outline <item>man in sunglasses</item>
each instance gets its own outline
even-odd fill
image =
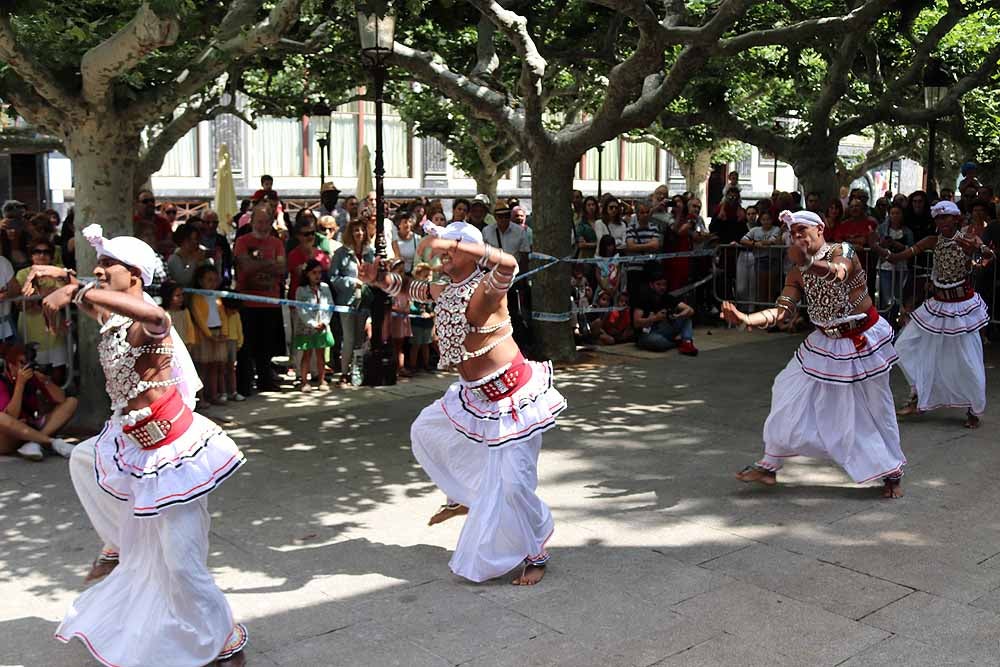
[[[172,240],[172,236],[174,221],[166,216],[158,214],[156,210],[156,200],[152,191],[144,189],[138,192],[133,221],[133,235],[138,238],[148,238],[151,231],[155,242],[154,248],[164,259],[172,254],[176,247]]]

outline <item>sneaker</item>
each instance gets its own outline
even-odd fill
[[[227,403],[228,401],[228,395],[223,393],[218,396],[214,402],[217,404],[223,405]]]
[[[51,443],[52,449],[61,456],[68,459],[71,455],[75,445],[67,442],[59,438],[52,438]]]
[[[242,402],[246,400],[246,397],[239,393],[235,393],[230,396],[230,400],[237,402]]]
[[[693,342],[689,340],[685,340],[680,343],[677,348],[679,353],[683,355],[690,356],[698,356],[698,349],[694,346]]]
[[[34,461],[41,461],[44,457],[44,452],[42,446],[36,442],[27,442],[19,447],[17,451],[24,458]]]

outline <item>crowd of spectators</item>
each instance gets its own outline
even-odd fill
[[[295,377],[298,390],[361,383],[366,351],[376,346],[389,350],[400,377],[434,370],[437,354],[433,332],[434,305],[411,301],[404,294],[387,303],[358,281],[358,266],[383,252],[400,272],[422,278],[439,278],[437,259],[419,252],[424,225],[464,221],[481,229],[485,241],[515,256],[526,271],[534,238],[529,212],[516,198],[494,203],[484,194],[452,200],[449,215],[442,200],[420,198],[393,205],[379,221],[374,194],[343,197],[333,183],[322,184],[317,206],[289,211],[269,176],[261,178],[261,186],[223,226],[214,210],[203,210],[180,215],[175,203],[158,203],[153,191],[138,192],[133,213],[133,233],[151,244],[163,261],[154,288],[203,374],[202,404],[218,404],[281,388],[284,372]],[[730,177],[720,202],[709,211],[690,191],[671,195],[664,184],[639,201],[573,192],[570,289],[579,343],[609,345],[627,343],[655,352],[676,348],[681,354],[696,355],[693,324],[716,320],[719,297],[762,307],[774,300],[790,267],[784,254],[789,235],[777,212],[804,207],[799,193],[776,192],[769,198],[745,202],[737,178]],[[23,423],[58,409],[57,424],[73,404],[48,388],[67,385],[73,342],[46,329],[37,301],[18,299],[32,263],[76,267],[73,211],[63,220],[54,209],[31,213],[18,201],[3,204],[0,239],[0,345],[12,346],[14,363],[0,377],[0,411],[11,404]],[[993,189],[980,183],[970,162],[955,191],[886,193],[871,203],[865,190],[847,191],[827,202],[816,193],[805,193],[804,206],[824,219],[827,241],[851,243],[861,254],[881,310],[912,307],[927,279],[918,261],[890,263],[867,251],[875,242],[897,251],[935,232],[929,207],[940,199],[954,199],[965,217],[965,231],[998,248],[997,201]],[[530,345],[530,281],[519,281],[508,296],[516,338]],[[991,303],[995,286],[993,272],[982,271],[976,286]],[[54,433],[38,433],[32,458],[51,446]],[[43,296],[61,285],[50,279],[37,288]],[[7,432],[0,413],[0,446]],[[275,366],[274,359],[288,357],[287,366]],[[23,441],[12,436],[6,450]],[[295,307],[280,298],[310,304]],[[30,419],[20,413],[29,405]]]

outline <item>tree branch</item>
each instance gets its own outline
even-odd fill
[[[174,109],[179,101],[187,100],[209,86],[233,64],[265,47],[277,44],[282,37],[298,18],[303,0],[280,0],[271,10],[264,20],[228,39],[223,39],[221,34],[184,69],[172,85],[162,86],[159,91],[143,98],[134,106],[130,115],[140,121],[168,113]],[[220,25],[230,26],[235,24],[234,14],[246,11],[245,3],[237,2],[230,8]]]
[[[469,75],[471,79],[478,82],[493,74],[499,65],[499,59],[496,53],[495,45],[493,40],[496,26],[487,16],[481,15],[477,28],[477,61]]]
[[[8,14],[2,13],[0,17],[0,59],[30,87],[38,97],[67,117],[78,116],[80,112],[79,105],[74,94],[57,81],[54,75],[19,45]]]
[[[84,100],[100,110],[107,109],[113,81],[130,70],[155,49],[174,44],[179,34],[179,24],[174,17],[162,18],[156,14],[147,2],[143,2],[131,21],[106,40],[90,49],[83,55],[80,67]]]
[[[741,52],[753,47],[768,45],[789,45],[813,37],[836,33],[846,30],[852,30],[875,21],[895,0],[869,0],[866,3],[842,16],[817,18],[797,22],[788,26],[750,32],[721,40],[716,50],[718,54],[729,55]]]
[[[899,139],[884,146],[875,146],[867,152],[864,158],[856,164],[849,166],[841,162],[838,166],[838,179],[841,184],[849,184],[873,168],[883,164],[888,161],[899,157],[912,142],[904,139]]]
[[[509,132],[519,133],[524,127],[523,115],[508,105],[506,95],[451,70],[436,53],[419,51],[397,41],[389,58],[390,63],[404,69],[422,82],[438,89],[451,99],[468,107],[479,117],[491,120],[502,126]]]
[[[847,32],[844,37],[834,59],[828,66],[819,96],[810,111],[810,117],[813,128],[824,132],[829,123],[832,108],[843,96],[847,88],[848,73],[857,54],[857,49],[863,33],[857,30]]]

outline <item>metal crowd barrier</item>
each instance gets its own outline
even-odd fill
[[[772,246],[766,249],[750,249],[736,245],[718,246],[715,261],[714,297],[720,301],[731,301],[744,308],[761,309],[771,307],[780,293],[791,266],[787,258],[787,246]],[[866,248],[856,250],[868,276],[869,291],[879,312],[893,323],[920,305],[930,293],[930,281],[933,252],[924,253],[911,260],[896,263],[890,268],[882,268],[888,265],[875,251]],[[983,267],[977,256],[972,278],[974,287],[988,305],[992,324],[1000,324],[1000,316],[998,299],[1000,274],[997,260]]]

